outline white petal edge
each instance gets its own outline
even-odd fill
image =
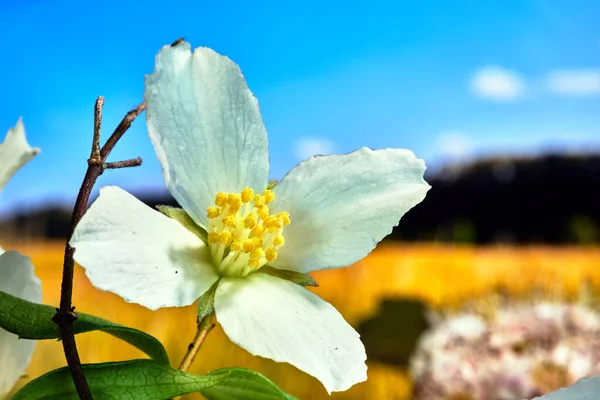
[[[150,208],[127,192],[115,186],[108,186],[100,189],[100,195],[85,214],[77,226],[69,245],[75,248],[74,259],[84,267],[91,282],[97,288],[117,294],[129,302],[137,303],[153,310],[163,307],[184,306],[191,304],[207,290],[219,278],[209,259],[208,247],[200,239],[177,222]]]
[[[26,139],[24,127],[20,117],[15,127],[10,128],[3,143],[0,144],[0,192],[13,175],[24,165],[40,152],[40,148],[31,148]]]
[[[245,279],[224,278],[220,281],[216,292],[215,303],[216,316],[228,337],[235,343],[254,355],[289,363],[320,380],[328,392],[343,391],[358,383],[367,379],[366,352],[358,334],[334,307],[313,293],[294,283],[261,273],[253,273]]]
[[[198,48],[191,52],[189,43],[183,42],[173,47],[164,46],[156,57],[154,72],[145,76],[145,90],[146,112],[149,134],[161,165],[166,186],[174,197],[199,225],[207,227],[206,208],[213,205],[217,192],[239,192],[246,186],[261,191],[266,187],[269,170],[267,135],[260,112],[258,102],[248,87],[239,67],[228,58],[220,55],[208,48]]]
[[[592,377],[582,378],[569,387],[563,388],[540,397],[537,397],[533,400],[597,400],[600,392],[600,376],[594,376]]]
[[[30,259],[15,251],[4,252],[0,248],[0,290],[11,295],[36,303],[41,303],[42,297],[41,282],[34,273],[34,269]],[[24,372],[30,361],[36,342],[32,340],[22,340],[15,335],[0,328],[0,364],[1,368],[0,379],[0,398],[7,394]]]
[[[272,267],[293,270],[305,273],[316,270],[348,266],[366,256],[392,229],[406,212],[423,200],[430,187],[424,180],[425,163],[409,150],[399,149],[373,150],[363,147],[349,154],[313,157],[293,168],[275,188],[276,197],[271,207],[274,212],[289,211],[292,223],[284,229],[285,243]]]

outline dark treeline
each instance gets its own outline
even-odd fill
[[[430,240],[468,242],[483,244],[500,242],[566,244],[583,244],[600,243],[600,155],[561,156],[549,155],[544,157],[515,159],[488,159],[458,168],[448,168],[427,179],[432,187],[424,201],[406,214],[401,223],[392,234],[392,238],[406,240]]]
[[[483,244],[503,242],[514,243],[582,244],[600,243],[600,156],[594,155],[578,156],[551,155],[542,157],[514,159],[503,158],[481,160],[468,165],[449,167],[435,173],[429,174],[426,178],[432,187],[424,201],[405,215],[400,226],[396,227],[389,239],[410,241],[425,240],[468,242]],[[0,225],[0,232],[9,232],[17,238],[36,239],[40,238],[55,239],[64,238],[68,230],[69,212],[62,208],[49,208],[25,213],[17,213]],[[160,204],[177,205],[169,195],[140,196],[142,201],[151,206]]]

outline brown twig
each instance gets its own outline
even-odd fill
[[[100,138],[101,134],[102,114],[104,102],[103,96],[99,96],[96,101],[94,109],[94,129],[91,155],[89,161],[95,163],[99,162],[100,158]]]
[[[123,135],[129,128],[131,124],[136,118],[140,114],[145,110],[146,104],[143,102],[134,109],[130,111],[126,115],[117,127],[111,136],[106,142],[102,148],[100,152],[102,158],[102,162],[104,162],[109,154]]]
[[[187,351],[184,357],[179,366],[179,369],[183,371],[188,371],[196,356],[203,342],[208,334],[214,327],[216,323],[215,319],[215,315],[214,312],[204,318],[197,323],[198,329],[193,341],[189,346]]]
[[[142,164],[142,160],[140,157],[136,157],[138,158],[121,161],[104,163],[104,169],[116,169],[130,167],[140,166]]]
[[[101,149],[100,148],[100,133],[104,100],[101,95],[95,103],[94,114],[94,131],[91,156],[88,161],[88,167],[75,203],[71,219],[71,224],[65,248],[61,289],[60,309],[58,308],[53,320],[59,327],[65,356],[72,375],[79,398],[83,400],[92,400],[92,395],[84,374],[75,341],[73,325],[77,318],[72,302],[74,267],[74,261],[73,256],[75,249],[68,244],[77,224],[86,210],[91,192],[97,179],[106,169],[106,165],[127,164],[122,166],[133,166],[141,164],[141,159],[137,158],[135,164],[129,160],[112,163],[105,163],[106,159],[118,141],[128,129],[133,121],[145,108],[144,102],[127,114]]]

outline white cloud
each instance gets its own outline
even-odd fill
[[[311,137],[303,137],[296,141],[294,145],[294,153],[298,159],[305,160],[313,156],[318,155],[327,155],[333,153],[335,148],[335,144],[331,141],[325,138]]]
[[[461,132],[455,131],[446,131],[439,134],[436,142],[437,154],[455,160],[467,158],[473,152],[473,143],[469,136]]]
[[[552,93],[559,95],[574,96],[584,96],[600,94],[600,69],[576,69],[572,70],[558,70],[550,72],[544,80],[546,89]]]
[[[527,84],[524,79],[517,72],[498,66],[484,66],[474,73],[470,80],[470,88],[473,93],[479,96],[490,100],[499,101],[510,101],[521,97],[527,92]]]

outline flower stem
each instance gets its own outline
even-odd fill
[[[215,316],[214,312],[209,315],[205,317],[198,321],[197,327],[197,331],[193,341],[189,346],[187,351],[183,359],[180,364],[179,369],[185,372],[188,371],[196,356],[201,346],[208,334],[214,327],[216,323]]]

